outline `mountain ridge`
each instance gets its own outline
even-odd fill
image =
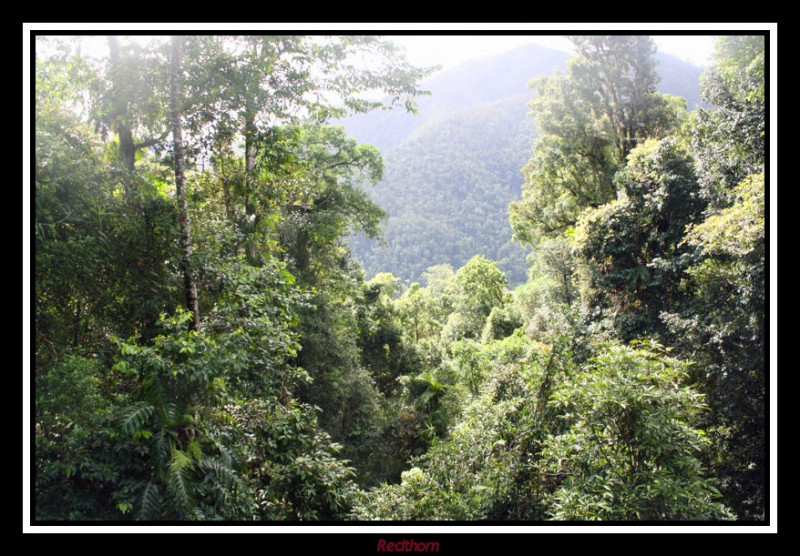
[[[526,251],[513,241],[507,214],[508,203],[519,199],[524,180],[521,169],[529,160],[536,135],[535,123],[528,115],[527,101],[534,95],[528,84],[534,78],[565,71],[569,54],[531,43],[503,53],[470,60],[437,74],[421,85],[432,94],[420,99],[418,115],[389,111],[358,115],[342,121],[348,133],[359,141],[376,145],[384,155],[384,180],[369,190],[371,197],[390,214],[384,226],[384,243],[357,236],[351,239],[351,247],[369,277],[381,272],[390,272],[403,280],[416,281],[428,266],[447,262],[457,268],[478,253],[498,262],[513,285],[527,279]],[[659,54],[656,61],[666,77],[659,88],[662,92],[685,97],[690,110],[700,103],[698,79],[701,69],[670,55]]]

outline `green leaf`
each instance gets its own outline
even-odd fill
[[[142,401],[143,402],[136,402],[124,410],[120,421],[120,425],[124,433],[131,435],[138,431],[143,424],[153,415],[155,409],[150,403]]]
[[[154,520],[159,518],[161,513],[160,506],[160,493],[158,485],[151,480],[146,486],[142,496],[142,506],[141,510],[137,516],[137,519],[142,520]]]

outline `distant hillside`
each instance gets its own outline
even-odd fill
[[[386,248],[359,237],[352,244],[369,275],[387,270],[404,279],[415,280],[429,266],[446,262],[457,268],[478,253],[497,261],[513,282],[518,283],[525,280],[527,265],[523,248],[511,242],[512,231],[507,218],[507,204],[519,198],[522,179],[519,169],[529,157],[534,135],[533,121],[526,117],[526,97],[519,95],[459,112],[425,124],[416,130],[409,139],[390,151],[386,158],[385,182],[372,191],[374,200],[388,211],[391,217],[385,227]]]
[[[517,95],[529,95],[527,84],[532,77],[551,74],[556,69],[563,72],[569,54],[535,45],[527,45],[503,54],[472,60],[438,74],[423,84],[423,88],[433,93],[420,99],[418,114],[414,115],[399,111],[376,112],[354,116],[343,121],[348,133],[360,142],[373,144],[384,152],[397,145],[428,120],[486,103]]]
[[[526,280],[527,266],[524,249],[513,243],[507,212],[509,202],[519,199],[523,180],[520,169],[528,161],[536,134],[534,121],[527,115],[527,101],[532,93],[527,86],[530,79],[564,71],[569,54],[530,44],[503,54],[470,61],[437,75],[423,85],[433,94],[421,100],[418,116],[397,112],[380,112],[357,116],[341,122],[358,141],[377,145],[384,153],[385,179],[370,191],[373,199],[391,215],[385,225],[385,244],[358,237],[351,241],[353,251],[362,262],[369,277],[379,272],[391,272],[402,279],[417,280],[425,269],[435,264],[450,263],[457,269],[473,256],[480,254],[497,261],[514,284]],[[701,101],[697,80],[701,70],[670,55],[659,55],[662,92],[686,97],[691,110]]]
[[[687,100],[688,110],[695,110],[701,103],[701,94],[699,86],[699,78],[703,68],[694,66],[671,55],[658,53],[656,57],[658,64],[658,71],[661,78],[659,88],[661,92],[677,96],[682,96]]]

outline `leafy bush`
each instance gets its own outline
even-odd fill
[[[692,520],[733,519],[733,514],[719,502],[720,493],[704,476],[700,457],[707,444],[704,431],[694,429],[691,424],[705,408],[702,394],[680,384],[686,375],[686,364],[668,357],[658,344],[646,344],[638,348],[611,346],[604,349],[588,366],[555,389],[549,405],[556,411],[564,430],[548,439],[543,451],[543,469],[555,490],[549,498],[553,519],[580,520]]]
[[[497,362],[480,397],[473,398],[446,439],[434,444],[426,454],[414,461],[415,468],[404,473],[400,485],[387,485],[366,494],[355,507],[354,516],[360,519],[445,519],[476,520],[493,519],[626,520],[733,519],[733,513],[719,502],[720,494],[703,473],[701,455],[708,445],[703,432],[690,425],[704,409],[703,396],[681,384],[687,365],[667,356],[665,350],[656,344],[627,347],[609,344],[581,370],[574,369],[570,356],[560,344],[553,351],[531,346],[522,350],[522,336],[506,341],[506,346],[484,355]]]

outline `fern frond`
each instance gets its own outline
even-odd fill
[[[186,452],[190,454],[196,462],[202,461],[203,457],[202,451],[199,443],[194,439],[189,441],[186,447]]]
[[[157,377],[153,376],[149,376],[142,382],[142,390],[147,400],[154,405],[159,407],[163,405],[165,401],[165,398],[162,386]]]
[[[120,421],[120,425],[124,434],[132,435],[142,427],[153,414],[155,409],[149,402],[142,401],[136,402],[122,411],[122,415]]]
[[[186,516],[190,513],[192,506],[190,494],[190,490],[187,479],[183,473],[179,471],[169,475],[167,483],[167,490],[172,496],[171,500],[179,516]]]
[[[179,423],[179,413],[176,403],[170,399],[165,391],[161,382],[158,377],[152,376],[146,379],[143,383],[142,388],[146,400],[158,409],[159,417],[163,423],[173,426]]]
[[[167,491],[172,495],[171,501],[178,515],[185,519],[191,513],[193,506],[191,491],[191,487],[189,483],[188,474],[194,464],[189,454],[179,449],[172,448],[169,469],[169,473],[167,479]]]
[[[160,518],[161,514],[160,493],[158,485],[151,480],[146,486],[142,496],[142,506],[137,516],[137,520],[155,520]]]
[[[237,472],[222,461],[215,458],[206,458],[199,466],[209,474],[224,487],[226,491],[234,492],[244,488],[244,483]]]
[[[257,505],[255,501],[255,494],[248,486],[246,481],[231,467],[219,458],[207,457],[198,467],[203,474],[203,483],[210,487],[209,493],[213,496],[213,507],[218,513],[214,519],[244,519],[257,513]]]
[[[190,455],[183,451],[182,450],[174,449],[171,454],[170,470],[170,474],[180,473],[191,467],[193,463]]]
[[[230,443],[231,441],[230,435],[226,432],[220,431],[214,431],[211,436],[214,445],[219,452],[225,465],[232,466],[234,458],[224,443],[219,440],[223,440]]]
[[[151,453],[157,468],[160,472],[166,469],[171,458],[171,454],[173,450],[172,442],[170,442],[170,437],[165,430],[159,430],[153,437],[151,445]]]
[[[169,424],[171,426],[177,426],[180,422],[180,415],[177,404],[173,401],[170,400],[165,402],[162,408],[163,419],[165,423]]]
[[[219,452],[225,465],[230,466],[233,464],[233,458],[230,452],[227,447],[220,443],[215,442],[215,445]]]

